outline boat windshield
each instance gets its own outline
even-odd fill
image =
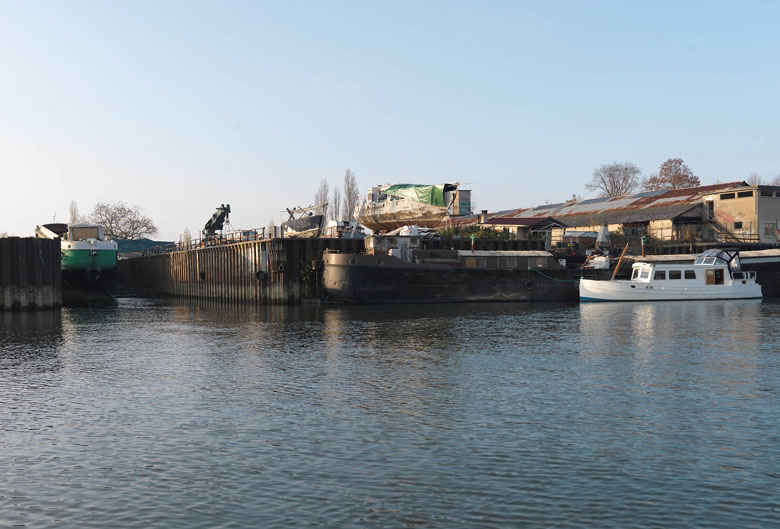
[[[731,272],[741,271],[741,266],[738,253],[738,250],[722,249],[711,249],[705,251],[696,259],[695,264],[698,265],[727,265]]]
[[[98,226],[79,226],[77,227],[73,226],[70,230],[70,241],[78,241],[90,239],[100,239],[99,228]]]

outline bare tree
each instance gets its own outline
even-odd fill
[[[679,158],[671,158],[663,162],[659,168],[659,172],[651,176],[642,183],[645,190],[653,190],[676,189],[700,186],[701,184],[700,180],[686,164]]]
[[[359,201],[359,191],[354,172],[347,168],[344,178],[343,190],[344,194],[343,205],[344,203],[344,214],[345,220],[352,221],[355,217],[357,208]]]
[[[71,200],[69,204],[69,224],[76,224],[79,222],[80,218],[79,212],[77,204],[74,200]]]
[[[338,221],[342,219],[340,219],[341,205],[341,190],[337,185],[333,190],[331,204],[331,213],[333,220]]]
[[[584,186],[589,190],[598,192],[600,197],[614,197],[628,195],[639,186],[639,176],[642,172],[637,166],[630,162],[618,162],[616,161],[609,164],[605,164],[595,169],[592,176],[592,182]]]
[[[180,244],[185,244],[192,240],[191,232],[190,231],[188,227],[185,227],[180,235],[180,241],[179,239]]]
[[[746,182],[750,185],[764,185],[765,181],[764,183],[763,177],[762,179],[757,172],[754,172],[747,176]]]
[[[315,205],[322,207],[318,208],[317,214],[320,214],[327,218],[329,210],[328,204],[329,194],[329,186],[327,180],[322,179],[320,183],[319,187],[315,195]]]
[[[103,225],[106,237],[114,239],[138,239],[155,235],[159,232],[157,227],[149,217],[144,216],[138,206],[130,206],[121,201],[117,202],[111,202],[97,203],[88,220],[94,223]]]
[[[780,186],[780,174],[778,174],[772,179],[771,184],[771,185]]]

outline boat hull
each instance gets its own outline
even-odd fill
[[[694,300],[739,299],[758,299],[762,298],[761,286],[752,281],[739,282],[735,281],[731,284],[725,285],[696,285],[684,287],[675,287],[651,285],[622,280],[610,281],[582,279],[579,284],[579,290],[580,300],[584,302],[597,301],[661,301]]]
[[[501,270],[480,270],[455,268],[445,264],[421,264],[409,263],[391,257],[353,254],[326,254],[323,275],[323,284],[325,295],[328,301],[353,304],[379,304],[516,301],[577,301],[576,279],[577,271],[565,269],[538,271],[525,269]]]
[[[86,273],[95,272],[99,273],[113,271],[117,265],[117,251],[115,243],[108,243],[112,248],[91,248],[87,243],[86,248],[63,248],[61,251],[62,256],[61,265],[62,272],[75,273],[85,272]],[[77,246],[77,242],[72,246]]]
[[[323,221],[323,215],[312,215],[286,221],[281,224],[284,237],[311,238],[320,237],[321,233]]]
[[[435,206],[418,202],[408,199],[393,200],[366,204],[360,216],[360,223],[373,231],[389,231],[407,225],[416,225],[421,227],[438,228],[447,215],[448,211],[446,207]]]

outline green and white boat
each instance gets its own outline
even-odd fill
[[[36,226],[35,236],[40,238],[61,239],[61,271],[71,274],[84,274],[88,280],[93,281],[98,280],[103,273],[113,271],[117,265],[117,245],[115,241],[105,239],[103,226],[95,224],[73,224],[53,223]]]

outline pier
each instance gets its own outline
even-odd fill
[[[61,287],[62,283],[60,268],[61,259],[60,250],[60,240],[29,238],[9,237],[0,239],[0,310],[31,310],[56,308],[61,306]]]

